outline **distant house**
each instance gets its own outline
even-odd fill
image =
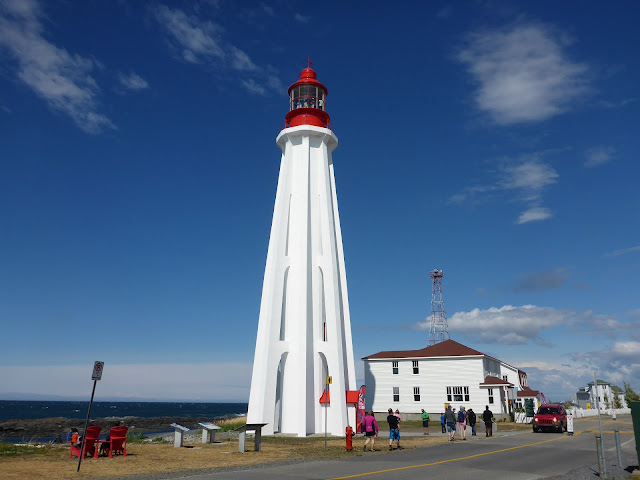
[[[539,406],[538,391],[529,388],[525,372],[502,361],[452,340],[448,340],[419,350],[385,351],[364,357],[366,393],[365,399],[366,409],[384,413],[389,408],[397,409],[411,417],[424,409],[431,414],[443,412],[448,404],[457,409],[463,406],[467,409],[471,408],[480,415],[487,404],[496,417],[506,416],[514,406],[524,407],[525,400],[532,399],[534,410]]]
[[[595,409],[599,407],[602,410],[613,409],[616,396],[620,402],[620,408],[628,408],[625,400],[624,393],[621,388],[603,380],[597,380],[597,390],[595,382],[589,382],[586,387],[580,387],[579,391],[573,394],[573,403],[580,408],[587,409]]]

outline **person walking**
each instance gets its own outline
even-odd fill
[[[365,417],[363,421],[363,430],[365,433],[366,438],[364,446],[362,451],[367,451],[367,446],[371,441],[370,451],[374,451],[374,445],[375,439],[378,435],[378,425],[374,415],[373,411],[370,411]]]
[[[492,428],[493,414],[488,405],[486,405],[486,409],[483,413],[483,420],[485,424],[485,429],[487,438],[492,436]]]
[[[460,410],[458,413],[458,421],[460,429],[460,435],[461,439],[466,441],[466,436],[467,414],[464,406],[460,406]]]
[[[444,414],[446,426],[447,426],[448,438],[449,441],[454,441],[455,431],[455,426],[456,418],[451,406],[448,406]]]
[[[446,414],[442,413],[440,418],[441,424],[441,433],[446,433],[446,428],[445,415]]]
[[[392,407],[387,410],[389,414],[387,418],[387,423],[388,421],[390,431],[389,436],[389,450],[392,451],[393,449],[393,441],[397,441],[397,449],[401,449],[404,448],[400,446],[400,442],[399,419],[394,413]]]
[[[469,409],[467,412],[467,422],[470,427],[471,427],[472,431],[472,436],[476,436],[476,415],[474,411],[473,413],[473,409]]]
[[[422,410],[422,420],[423,428],[424,432],[423,435],[429,435],[429,415],[423,408]]]

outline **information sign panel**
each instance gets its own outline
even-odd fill
[[[93,372],[92,376],[92,380],[101,380],[101,378],[103,370],[104,362],[96,361],[94,364]]]

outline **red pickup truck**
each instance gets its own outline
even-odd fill
[[[567,430],[567,414],[563,405],[555,404],[544,404],[539,407],[537,412],[534,417],[533,424],[533,433],[537,432],[541,430],[553,430],[561,433]]]

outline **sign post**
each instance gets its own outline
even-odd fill
[[[566,416],[567,420],[567,432],[568,436],[573,436],[574,434],[574,419],[572,414],[570,414]]]
[[[82,437],[82,441],[78,463],[77,472],[79,472],[81,464],[82,459],[84,455],[84,448],[86,439],[88,424],[89,419],[95,392],[96,386],[97,381],[101,380],[104,364],[104,362],[96,361],[94,365],[92,376],[92,380],[94,381],[92,392],[85,423],[84,433]],[[96,444],[95,448],[98,448],[98,445]]]

